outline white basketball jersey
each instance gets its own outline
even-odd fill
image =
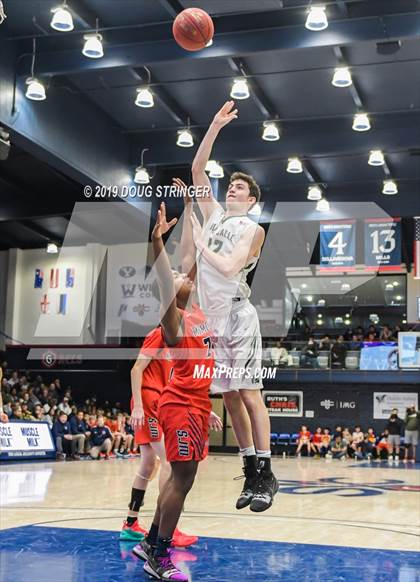
[[[211,265],[202,255],[197,254],[198,291],[201,308],[207,315],[230,312],[233,298],[248,298],[251,292],[246,280],[247,275],[256,265],[259,257],[253,257],[245,267],[232,278],[227,278]],[[251,247],[258,225],[247,216],[238,216],[226,217],[223,209],[219,206],[211,215],[203,230],[203,239],[210,250],[223,256],[229,256],[245,231],[249,229],[249,247]]]

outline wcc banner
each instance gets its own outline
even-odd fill
[[[401,268],[401,218],[394,218],[389,220],[379,219],[365,219],[365,264],[368,269],[391,270]]]
[[[353,269],[356,261],[356,220],[346,220],[344,221],[326,221],[320,223],[320,267],[324,270],[338,270],[340,271]]]
[[[0,424],[0,460],[13,460],[33,458],[55,458],[55,448],[48,423],[38,421],[34,422],[24,421],[11,421],[4,424]]]

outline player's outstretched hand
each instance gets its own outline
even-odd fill
[[[132,427],[134,431],[135,431],[143,426],[145,421],[144,412],[143,407],[137,406],[135,406],[132,411],[130,419],[130,424]]]
[[[184,205],[186,206],[192,203],[192,197],[187,195],[187,186],[184,181],[179,178],[174,177],[173,180],[173,185],[177,186],[179,191],[179,192],[183,194]]]
[[[229,123],[234,119],[237,119],[238,115],[238,109],[234,109],[235,103],[231,100],[225,103],[222,107],[216,114],[213,120],[213,124],[219,128],[223,127]]]
[[[169,222],[167,222],[166,213],[165,203],[163,201],[158,212],[156,223],[153,229],[152,234],[152,238],[160,238],[167,232],[176,224],[177,220],[176,217]]]
[[[217,414],[212,411],[210,412],[209,421],[209,428],[214,431],[219,432],[223,430],[223,423],[221,419]]]

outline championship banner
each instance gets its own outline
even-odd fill
[[[373,419],[380,419],[384,420],[390,417],[392,410],[397,409],[399,418],[404,419],[407,408],[414,405],[417,411],[418,407],[418,392],[410,393],[405,392],[397,393],[393,393],[375,392],[373,395]]]
[[[263,391],[262,393],[264,402],[270,417],[303,417],[303,391]]]
[[[39,421],[38,422],[22,421],[11,421],[0,425],[0,460],[10,460],[34,458],[55,458],[55,447],[48,423]]]
[[[401,268],[401,218],[394,218],[389,220],[381,219],[365,219],[365,264],[368,269],[393,270]]]
[[[356,262],[356,246],[355,242],[356,236],[356,220],[346,220],[344,221],[329,221],[320,223],[320,267],[325,270],[352,270]]]

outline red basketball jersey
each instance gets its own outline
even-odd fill
[[[158,405],[163,406],[168,404],[188,406],[191,412],[208,414],[211,410],[211,405],[209,397],[209,389],[212,382],[212,377],[214,366],[214,359],[211,341],[212,336],[206,318],[198,306],[193,306],[191,311],[183,311],[184,335],[180,342],[175,346],[168,348],[172,359],[173,373],[169,384],[165,389]]]
[[[140,355],[146,356],[147,358],[151,358],[151,361],[143,373],[142,389],[152,389],[160,394],[168,383],[170,378],[172,363],[170,359],[169,351],[164,342],[161,328],[157,327],[150,332],[146,337],[140,351]]]

